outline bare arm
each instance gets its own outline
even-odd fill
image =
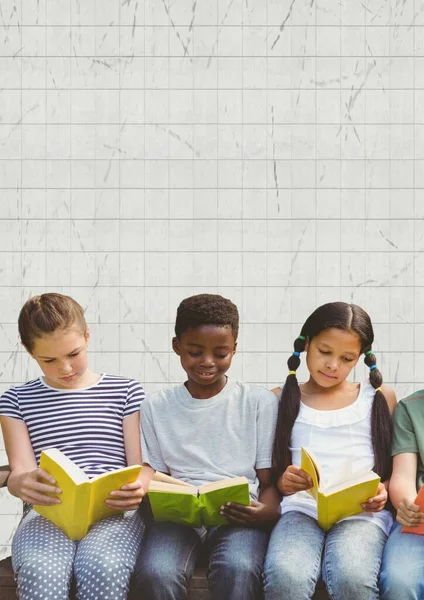
[[[404,453],[396,455],[393,459],[393,470],[389,486],[389,490],[390,498],[395,508],[399,507],[401,501],[406,500],[412,502],[415,498],[417,494],[416,483],[417,465],[418,463],[417,454],[413,453]]]
[[[155,472],[149,465],[144,465],[137,480],[130,484],[125,485],[111,493],[114,499],[106,501],[109,506],[118,510],[132,510],[137,509],[147,491],[151,478]],[[140,412],[138,411],[123,419],[123,434],[127,465],[142,464],[140,433]]]
[[[397,520],[401,525],[412,527],[419,525],[424,521],[424,514],[419,511],[419,507],[414,502],[417,492],[416,487],[417,457],[417,453],[402,453],[394,457],[393,464],[393,472],[389,487],[390,497],[394,506],[397,508]]]
[[[383,385],[381,390],[384,395],[391,415],[394,411],[397,405],[397,400],[396,395],[393,389],[385,385]]]
[[[29,436],[27,427],[23,421],[9,417],[1,416],[1,422],[2,432],[11,472],[8,481],[8,489],[11,494],[29,503],[33,504],[50,505],[60,503],[60,500],[47,495],[47,493],[60,493],[61,489],[54,487],[55,481],[46,471],[38,468]]]
[[[268,507],[268,513],[269,521],[273,523],[277,521],[280,515],[281,510],[280,507],[281,497],[273,482],[272,469],[258,469],[257,474],[260,484],[260,488],[258,501]]]
[[[138,411],[123,419],[123,433],[125,450],[127,465],[142,464],[140,434],[140,412]]]

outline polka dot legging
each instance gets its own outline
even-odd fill
[[[12,560],[20,600],[68,600],[73,575],[76,581],[77,598],[81,600],[126,600],[129,589],[129,583],[141,545],[144,528],[138,511],[131,511],[104,519],[95,524],[84,538],[78,542],[73,542],[55,525],[32,510],[22,520],[14,537],[12,545]]]

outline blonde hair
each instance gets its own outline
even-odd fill
[[[41,295],[31,297],[24,305],[20,312],[18,320],[18,327],[21,341],[27,350],[31,353],[33,349],[35,340],[43,335],[50,334],[59,329],[65,330],[75,325],[80,328],[83,333],[85,333],[87,326],[84,315],[84,310],[74,299],[68,296],[56,293],[46,293]]]

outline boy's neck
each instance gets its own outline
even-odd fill
[[[205,399],[209,399],[215,396],[221,392],[224,388],[227,382],[228,376],[224,375],[218,380],[210,385],[200,385],[189,378],[184,384],[193,398],[201,400]]]

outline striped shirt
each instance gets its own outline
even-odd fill
[[[41,377],[23,385],[11,388],[0,397],[0,415],[15,418],[24,422],[27,426],[33,450],[38,464],[42,450],[55,447],[60,450],[80,467],[90,477],[115,469],[126,466],[126,459],[122,425],[123,419],[139,410],[141,402],[144,398],[143,388],[138,382],[132,379],[104,374],[96,384],[88,388],[65,390],[48,386]]]

